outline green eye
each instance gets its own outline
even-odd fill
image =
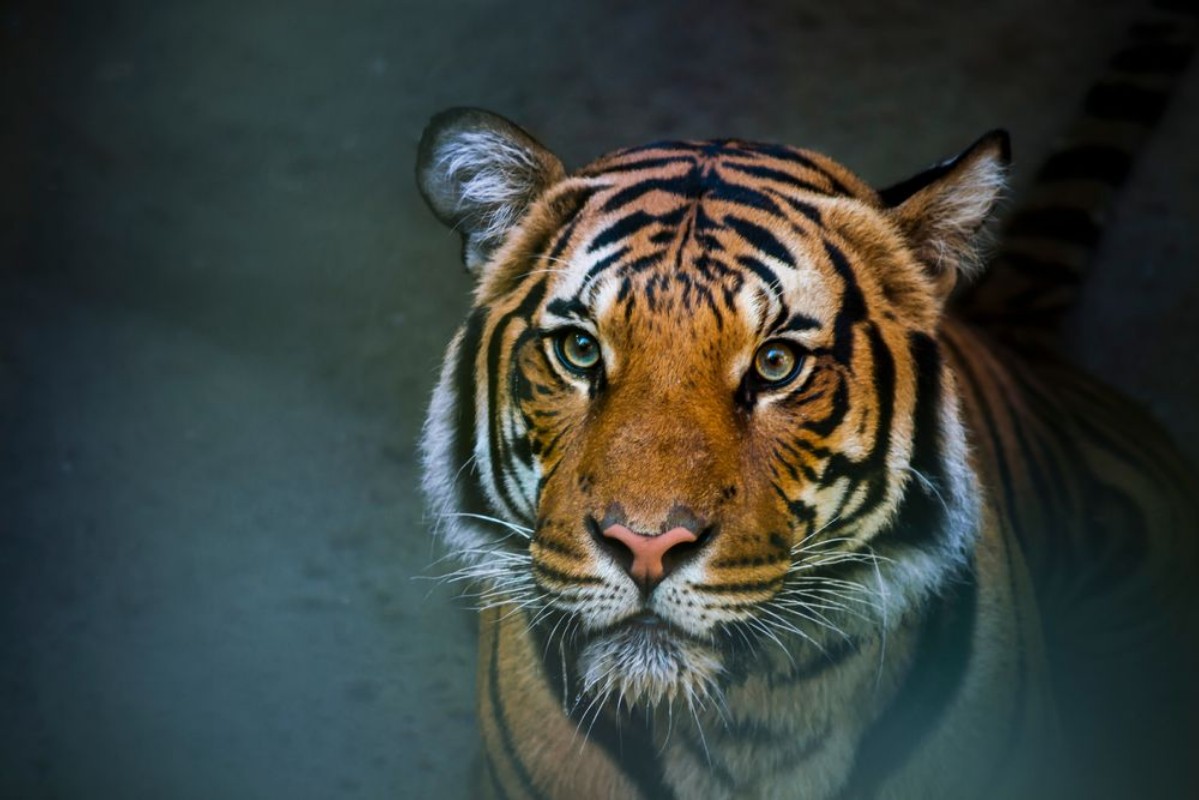
[[[582,372],[590,372],[599,365],[601,356],[599,344],[595,337],[585,331],[577,329],[571,329],[564,332],[557,337],[555,344],[556,355],[565,367],[577,373]]]
[[[792,345],[781,341],[772,341],[760,346],[754,356],[753,365],[756,376],[765,383],[776,386],[786,383],[795,377],[803,363],[803,358]]]

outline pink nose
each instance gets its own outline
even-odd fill
[[[640,585],[647,589],[651,588],[661,581],[665,575],[664,556],[667,552],[678,545],[697,541],[697,535],[686,528],[676,527],[658,535],[646,535],[635,532],[620,524],[614,524],[602,531],[604,537],[618,541],[632,554],[632,561],[627,570],[632,578]]]

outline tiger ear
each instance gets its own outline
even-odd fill
[[[462,234],[464,242],[463,259],[469,271],[478,271],[536,198],[566,174],[561,162],[524,130],[500,116],[484,110],[471,108],[453,108],[435,115],[426,127],[419,144],[416,171],[418,187],[430,208],[440,221]]]
[[[996,130],[986,134],[960,154],[880,192],[880,198],[912,246],[918,258],[928,268],[943,299],[951,292],[960,274],[970,275],[977,263],[978,234],[989,218],[1006,185],[1006,174],[1010,159],[1010,141],[1006,131]]]

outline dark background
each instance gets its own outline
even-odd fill
[[[654,138],[735,135],[821,148],[883,184],[958,150],[990,127],[1010,128],[1017,152],[1013,203],[1140,6],[1123,0],[799,2],[448,2],[265,0],[72,2],[0,3],[0,783],[1,798],[204,798],[465,797],[474,752],[472,618],[445,588],[415,576],[438,574],[418,495],[414,443],[441,351],[466,308],[470,284],[457,263],[458,241],[426,212],[410,178],[416,140],[428,116],[447,105],[484,105],[519,121],[575,166],[608,149]],[[1194,460],[1199,453],[1199,275],[1194,224],[1199,205],[1199,76],[1192,70],[1121,200],[1069,335],[1076,355],[1155,409]]]

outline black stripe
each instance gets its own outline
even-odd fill
[[[512,732],[507,723],[503,702],[499,688],[499,671],[500,623],[497,618],[493,623],[493,631],[491,657],[489,665],[489,695],[493,710],[493,721],[499,731],[504,753],[508,758],[520,782],[522,789],[533,798],[543,798],[544,796],[534,784],[526,766],[517,751]]]
[[[721,201],[758,209],[772,214],[781,216],[783,212],[767,195],[752,188],[722,181],[711,181],[709,187],[703,192],[703,199]]]
[[[517,506],[505,482],[506,443],[500,425],[499,388],[501,384],[501,360],[506,348],[503,340],[508,327],[514,320],[527,321],[544,297],[546,289],[545,278],[539,278],[516,309],[506,315],[495,324],[488,345],[488,407],[490,456],[493,484],[497,493],[508,508],[516,512]]]
[[[781,331],[794,331],[817,330],[821,327],[820,321],[799,312],[794,312],[784,325],[775,330]]]
[[[792,254],[771,231],[759,225],[734,215],[727,215],[724,219],[725,225],[733,230],[755,249],[771,257],[792,268],[796,266],[794,258]]]
[[[585,557],[584,553],[565,544],[540,537],[534,539],[533,544],[537,547],[550,552],[570,558],[581,559]]]
[[[594,264],[585,275],[583,285],[580,290],[580,294],[585,293],[586,289],[595,278],[601,273],[629,254],[631,248],[628,246],[623,246]]]
[[[635,785],[646,800],[674,800],[676,794],[666,782],[662,764],[657,755],[660,749],[654,740],[651,729],[652,722],[647,715],[607,710],[598,716],[588,733],[588,741],[600,746],[614,762],[619,765],[624,776]],[[581,724],[582,720],[572,713],[571,717]]]
[[[598,585],[603,584],[603,580],[599,577],[587,575],[573,575],[549,566],[538,560],[534,560],[531,565],[534,572],[562,584],[573,585]]]
[[[778,275],[760,260],[752,256],[746,255],[737,255],[736,260],[739,265],[749,270],[762,280],[775,296],[779,297],[778,285],[779,281]]]
[[[580,319],[587,319],[587,307],[576,298],[566,299],[558,298],[549,302],[546,307],[546,311],[562,317],[572,317]]]
[[[530,341],[540,339],[541,335],[530,326],[520,333],[510,350],[513,362],[510,366],[509,396],[515,401],[508,410],[509,420],[515,425],[526,422],[526,434],[512,439],[510,452],[527,468],[531,469],[533,465],[532,449],[528,433],[530,426],[521,406],[521,399],[531,395],[531,382],[527,379],[517,356]]]
[[[791,500],[780,487],[776,485],[771,485],[776,493],[787,506],[790,516],[801,523],[810,527],[814,521],[816,516],[816,511],[815,507],[800,499]]]
[[[558,232],[553,246],[545,257],[554,265],[568,245],[582,217],[579,212],[597,190],[592,186],[585,189],[576,191],[568,198],[558,200],[560,219],[569,217],[570,221],[562,228]]]
[[[823,226],[821,212],[813,205],[772,189],[771,193],[780,198],[793,209],[801,214],[817,226]]]
[[[492,795],[498,800],[508,800],[508,795],[504,790],[500,782],[491,758],[487,753],[484,753],[483,763],[484,773],[484,778],[491,787]]]
[[[828,437],[841,423],[848,410],[848,391],[844,377],[839,377],[831,400],[832,406],[828,415],[821,419],[806,419],[798,427],[812,432],[821,437]]]
[[[775,687],[794,685],[809,681],[822,675],[842,664],[861,651],[866,644],[875,640],[850,637],[836,640],[834,644],[823,649],[812,660],[794,667],[782,676],[771,676],[770,683]],[[802,585],[810,587],[810,582]]]
[[[579,174],[585,176],[591,175],[600,176],[654,169],[675,164],[695,164],[695,157],[690,155],[680,155],[676,156],[667,156],[656,158],[648,158],[622,163],[600,165],[599,169],[593,171],[583,170]]]
[[[823,195],[827,195],[827,191],[823,188],[798,178],[791,174],[782,170],[755,164],[744,164],[733,162],[726,162],[722,167],[759,178],[784,184],[794,189]]]
[[[1007,374],[1014,385],[998,384],[999,400],[1007,409],[1014,409],[1024,405],[1024,413],[1011,414],[1010,429],[1014,442],[1012,458],[1018,465],[1018,470],[1031,490],[1036,503],[1025,492],[1021,500],[1021,513],[1028,515],[1038,514],[1049,520],[1061,513],[1063,499],[1070,496],[1062,470],[1043,465],[1040,458],[1055,439],[1069,439],[1060,435],[1064,416],[1058,403],[1034,390],[1032,382],[1026,380],[1022,363],[1018,366],[1009,361],[1005,365]],[[1048,440],[1028,428],[1030,424],[1038,421],[1051,433]],[[1045,539],[1021,542],[1030,547],[1030,552],[1044,548]],[[1023,526],[1014,529],[1017,537],[1026,537],[1033,528]],[[1054,523],[1050,522],[1035,527],[1040,530],[1054,530]],[[1003,441],[996,441],[996,446],[1004,446]],[[1082,458],[1075,463],[1086,463]]]
[[[800,165],[828,180],[834,191],[839,194],[853,196],[853,192],[830,173],[813,160],[791,148],[781,145],[755,143],[744,146],[747,151],[767,156],[779,160]]]
[[[646,227],[658,221],[658,218],[642,210],[638,210],[622,217],[604,229],[592,239],[587,248],[587,253],[592,253],[610,244],[634,235]]]
[[[1008,224],[1007,233],[1013,236],[1037,236],[1050,238],[1086,247],[1093,247],[1097,242],[1101,233],[1101,228],[1085,210],[1063,206],[1056,206],[1032,209],[1019,214]]]
[[[694,196],[695,183],[689,173],[676,177],[647,179],[629,186],[617,192],[608,199],[601,208],[605,212],[612,212],[639,199],[652,192],[659,191],[683,199],[688,199]]]
[[[994,444],[994,455],[1005,514],[1015,530],[1027,529],[1025,521],[1021,514],[1021,506],[1017,504],[1017,495],[1013,481],[1012,468],[1008,460],[1009,455],[997,428],[995,412],[990,406],[990,400],[980,377],[970,370],[979,368],[979,363],[969,359],[960,349],[955,347],[952,340],[946,339],[942,343],[955,354],[956,376],[963,388],[963,394],[968,393],[979,406],[978,418],[982,420],[986,432],[974,432]]]
[[[634,783],[646,800],[673,800],[674,792],[666,783],[662,765],[656,755],[659,751],[653,740],[648,718],[638,715],[634,716],[607,709],[599,714],[594,721],[588,720],[587,741],[600,747],[628,780]],[[579,683],[578,675],[563,674],[563,666],[571,673],[579,651],[568,644],[574,636],[567,636],[561,625],[567,617],[552,614],[530,630],[541,658],[544,676],[553,695],[565,699]],[[582,714],[585,704],[576,703],[567,716],[580,725],[584,725]],[[565,650],[556,653],[549,638],[550,631],[557,631],[555,637]]]
[[[816,455],[815,450],[824,450],[807,444],[801,440],[784,441],[780,440],[776,444],[775,455],[791,475],[793,480],[798,482],[798,473],[802,473],[806,481],[813,482],[819,479],[814,469],[804,462],[802,455],[804,451]],[[794,463],[785,460],[785,455],[795,459]],[[818,458],[827,456],[827,451],[824,456],[817,455]]]
[[[778,563],[789,562],[791,557],[788,551],[771,556],[733,557],[714,559],[708,565],[714,569],[727,569],[764,566]]]
[[[952,581],[942,596],[931,601],[921,627],[915,649],[916,657],[892,703],[864,735],[859,745],[855,767],[848,783],[838,795],[842,798],[867,798],[875,795],[882,783],[910,759],[919,745],[933,730],[960,690],[970,661],[977,610],[977,581],[972,564],[963,576]]]
[[[835,360],[844,365],[848,365],[852,362],[854,337],[853,325],[862,320],[866,314],[866,306],[862,293],[847,259],[842,251],[827,238],[824,242],[826,252],[834,269],[843,282],[844,289],[838,313],[834,323],[834,341],[831,352]]]
[[[721,784],[725,791],[718,795],[722,797],[735,797],[736,781],[725,765],[717,762],[705,740],[699,736],[693,734],[691,730],[686,729],[679,731],[676,735],[683,747],[695,762],[706,777],[714,779]]]
[[[1036,177],[1037,182],[1045,183],[1063,180],[1101,180],[1113,186],[1120,186],[1125,181],[1131,166],[1131,155],[1119,147],[1091,144],[1076,147],[1053,154],[1042,167]]]
[[[713,584],[691,584],[696,589],[711,594],[723,594],[744,593],[767,590],[775,586],[784,580],[784,575],[779,576],[763,581],[736,582]]]
[[[871,324],[866,328],[872,356],[877,404],[877,420],[874,441],[868,456],[860,464],[838,454],[829,460],[828,473],[837,472],[859,482],[866,481],[867,490],[858,507],[852,514],[836,513],[841,525],[849,524],[874,511],[887,497],[889,472],[887,466],[893,424],[896,381],[894,358],[875,325]],[[858,486],[852,486],[846,491],[843,502],[849,502]],[[827,474],[822,477],[827,486],[830,478]]]
[[[936,341],[928,335],[919,332],[911,334],[909,342],[917,378],[916,401],[911,467],[932,485],[927,487],[920,479],[910,479],[892,525],[876,539],[877,543],[926,550],[936,549],[947,534],[946,510],[942,499],[949,490],[945,476],[944,455],[941,448],[941,420],[943,399],[942,362]]]
[[[793,731],[774,729],[764,726],[755,725],[752,721],[742,720],[725,720],[721,728],[716,728],[709,734],[713,742],[720,743],[732,741],[751,743],[763,751],[762,761],[766,760],[768,749],[770,762],[783,766],[787,771],[792,771],[804,760],[814,755],[824,747],[831,733],[831,726],[827,726],[813,735],[797,739]]]
[[[1100,84],[1093,87],[1088,93],[1084,103],[1084,109],[1089,115],[1102,119],[1136,122],[1146,125],[1154,125],[1163,114],[1169,98],[1166,92],[1120,84]]]
[[[457,360],[454,369],[455,420],[451,450],[454,454],[454,465],[459,468],[455,473],[455,484],[460,494],[462,509],[475,513],[486,513],[492,509],[474,476],[474,470],[462,468],[473,461],[476,432],[477,411],[476,400],[476,362],[487,314],[487,308],[476,308],[469,316],[456,355]],[[458,477],[465,472],[465,480]]]

